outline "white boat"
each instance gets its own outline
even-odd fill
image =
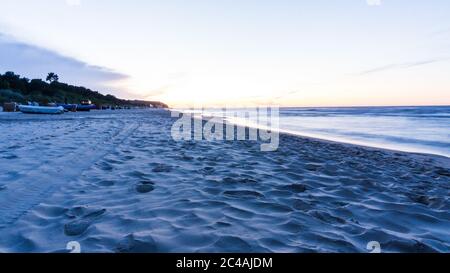
[[[49,107],[35,106],[23,105],[19,105],[19,109],[22,113],[33,114],[62,114],[64,113],[64,109],[62,106],[58,107]]]

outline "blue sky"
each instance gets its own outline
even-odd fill
[[[60,74],[61,79],[124,97],[131,97],[163,100],[172,105],[181,106],[196,104],[210,105],[265,104],[278,104],[288,106],[369,105],[407,105],[450,104],[450,1],[442,0],[418,1],[413,0],[271,1],[260,0],[214,1],[75,0],[0,0],[3,12],[0,18],[0,53],[0,71],[13,70],[29,77],[37,77],[51,70]],[[34,58],[12,58],[3,52],[17,52],[21,48],[33,53]]]

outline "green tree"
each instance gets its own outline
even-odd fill
[[[10,87],[10,85],[8,81],[4,80],[0,80],[0,90],[3,89],[9,89]]]
[[[46,78],[46,81],[51,82],[49,83],[58,82],[59,78],[60,77],[56,74],[52,72],[48,73],[48,74]]]
[[[18,80],[20,79],[20,75],[18,75],[11,71],[9,71],[4,74],[3,78],[8,81],[13,81]]]
[[[40,79],[32,79],[30,83],[30,90],[33,91],[41,91],[47,88],[47,84]]]

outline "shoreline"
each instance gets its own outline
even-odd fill
[[[369,144],[355,143],[350,141],[346,142],[345,140],[335,140],[324,138],[317,136],[313,136],[306,134],[297,133],[286,130],[278,129],[277,132],[281,135],[287,135],[295,137],[313,140],[320,142],[337,144],[345,146],[353,147],[360,147],[369,150],[375,150],[382,151],[390,153],[407,154],[411,156],[422,157],[429,157],[442,162],[448,167],[450,167],[450,156],[446,156],[442,154],[437,154],[426,152],[419,152],[400,150],[389,148],[374,146],[370,146]],[[194,119],[200,119],[206,122],[210,120],[208,119],[214,116],[206,116],[204,117],[194,117]],[[262,129],[255,126],[247,126],[246,127],[252,129]],[[245,127],[237,123],[229,123],[238,127]],[[228,120],[223,123],[227,124]]]
[[[294,133],[284,132],[280,132],[280,134],[290,135],[290,136],[308,139],[320,142],[335,144],[344,146],[348,146],[348,148],[356,147],[357,148],[362,148],[368,151],[372,151],[374,152],[379,151],[383,152],[388,153],[393,156],[396,154],[414,157],[426,159],[429,158],[440,162],[444,164],[447,168],[450,167],[450,157],[442,155],[423,152],[414,152],[398,150],[386,148],[371,146],[366,145],[339,141],[332,140],[321,138],[309,136],[302,135]]]
[[[399,149],[385,147],[377,146],[372,146],[369,144],[360,143],[356,142],[352,142],[350,139],[347,143],[345,140],[336,140],[312,136],[310,135],[292,132],[282,131],[280,131],[280,133],[285,134],[301,137],[313,139],[320,141],[338,143],[344,145],[350,145],[362,147],[369,149],[373,149],[393,152],[402,153],[406,153],[414,155],[419,155],[439,157],[443,158],[450,161],[450,155],[448,156],[447,156],[443,154],[435,154],[430,152],[420,151],[410,151]]]
[[[336,108],[280,108],[278,122],[275,126],[277,131],[301,136],[370,147],[405,152],[439,155],[450,158],[449,142],[447,137],[448,131],[445,126],[450,109],[444,106],[433,106],[431,107],[404,108],[382,107],[383,111],[374,107],[362,111],[358,107]],[[203,115],[206,119],[213,118],[224,119],[228,122],[239,125],[241,124],[256,128],[266,128],[265,124],[258,124],[256,120],[257,110],[252,108],[232,108],[226,112],[220,109],[189,109],[173,110],[178,112],[191,113],[195,116]],[[413,129],[420,128],[420,130]]]
[[[286,130],[279,129],[278,132],[281,135],[290,135],[290,136],[314,140],[321,142],[328,143],[333,143],[342,145],[346,146],[346,145],[364,148],[368,150],[375,150],[383,151],[391,153],[408,154],[412,156],[423,157],[430,157],[440,161],[448,167],[450,167],[450,157],[442,154],[436,154],[428,152],[423,151],[423,152],[408,151],[399,149],[382,147],[378,146],[372,146],[368,144],[352,142],[350,139],[348,142],[344,140],[338,140],[328,139],[324,137],[308,135],[307,133],[305,134],[293,132]],[[0,119],[2,116],[24,115],[23,113],[17,112],[0,112]],[[166,111],[170,112],[173,110],[167,109],[140,109],[146,111],[146,110],[155,111]],[[196,119],[201,119],[207,122],[209,117],[193,117]],[[99,113],[108,113],[109,110],[95,110],[92,112],[98,111],[102,111]],[[63,115],[75,115],[81,113],[66,113]],[[117,110],[109,113],[121,113],[121,110]],[[36,117],[36,115],[24,114],[28,117]],[[49,115],[42,115],[50,118],[55,116]],[[246,126],[253,129],[260,129],[257,127],[252,127]],[[233,124],[236,126],[243,126],[236,123]],[[123,110],[126,111],[131,111],[129,110]],[[180,112],[175,110],[173,111]]]

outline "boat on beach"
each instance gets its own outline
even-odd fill
[[[64,108],[64,110],[72,112],[76,112],[77,110],[77,104],[58,104],[58,106],[60,106]]]
[[[77,111],[89,111],[97,108],[96,105],[92,104],[93,103],[89,100],[84,100],[79,104],[77,106]]]
[[[19,105],[19,109],[22,113],[31,114],[62,114],[64,113],[64,109],[62,106],[54,107],[35,106],[27,105]]]
[[[76,110],[79,111],[83,111],[90,112],[88,111],[92,110],[96,109],[96,105],[90,104],[91,105],[78,104]]]

